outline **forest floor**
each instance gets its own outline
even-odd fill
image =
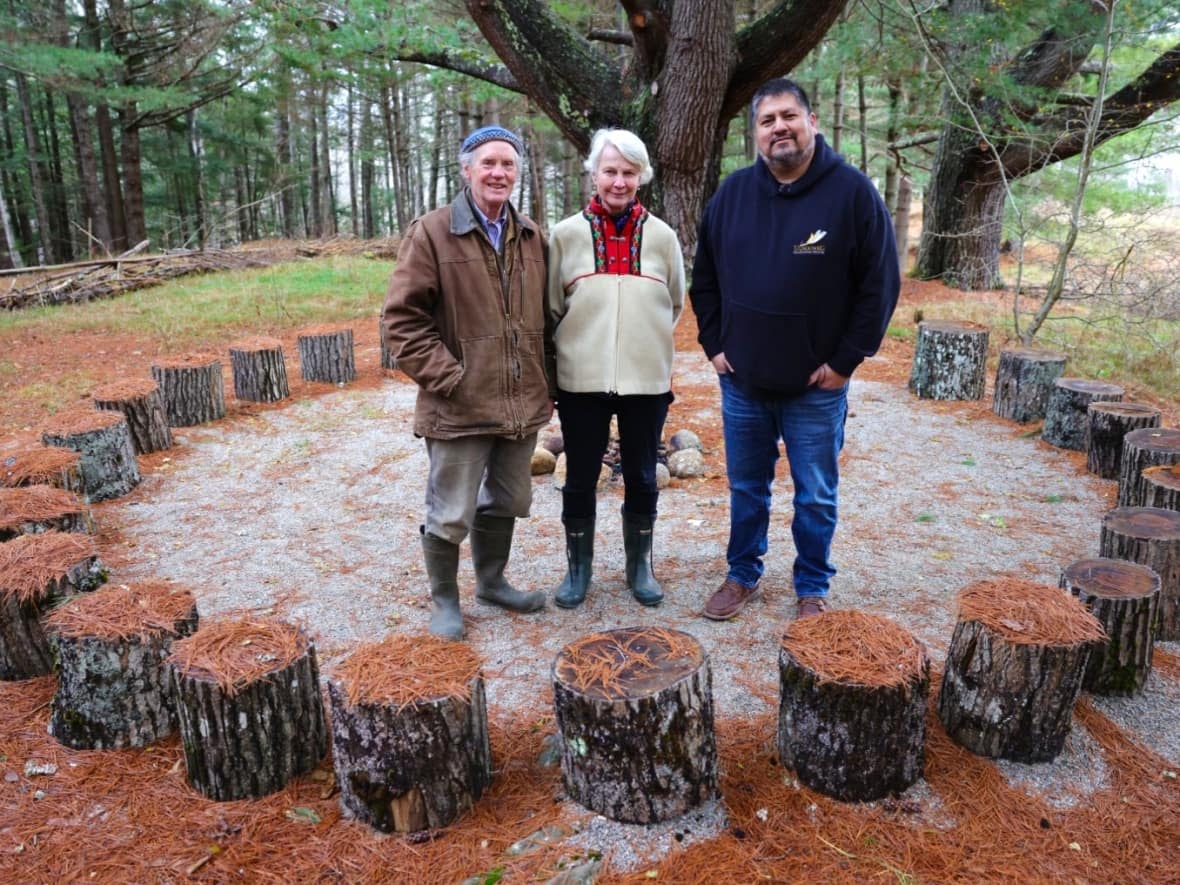
[[[0,685],[0,864],[15,881],[488,881],[710,882],[795,881],[1178,881],[1174,853],[1180,841],[1180,645],[1160,644],[1145,694],[1132,699],[1083,698],[1064,752],[1052,764],[1022,765],[979,758],[952,743],[933,714],[929,717],[925,777],[901,797],[870,803],[841,803],[802,787],[777,760],[777,645],[792,613],[789,481],[780,470],[763,595],[733,622],[706,622],[698,612],[723,576],[728,503],[716,384],[687,315],[679,329],[674,402],[666,430],[692,429],[703,441],[707,475],[673,482],[661,496],[655,565],[668,597],[656,610],[635,605],[624,587],[616,482],[600,495],[594,584],[584,607],[518,618],[474,604],[468,563],[461,568],[469,641],[484,661],[495,781],[471,813],[429,838],[382,836],[341,815],[329,759],[312,775],[265,799],[218,804],[188,787],[178,739],[137,751],[81,752],[64,749],[45,734],[53,677]],[[414,388],[402,374],[380,370],[375,321],[356,326],[358,380],[342,388],[299,380],[293,339],[284,338],[292,398],[263,407],[234,400],[226,364],[227,418],[215,424],[176,430],[176,447],[140,459],[145,481],[129,496],[94,506],[101,556],[116,583],[163,577],[194,590],[203,619],[260,612],[299,622],[313,634],[324,677],[359,643],[424,630],[428,611],[417,541],[426,459],[409,430]],[[906,392],[913,343],[891,337],[853,379],[832,604],[892,617],[924,642],[938,674],[955,621],[954,594],[973,581],[1010,574],[1055,585],[1061,568],[1080,557],[1096,555],[1100,516],[1114,505],[1114,484],[1087,475],[1083,455],[1054,449],[1036,438],[1035,428],[997,419],[987,399],[976,403],[919,402]],[[565,798],[558,768],[543,757],[554,726],[549,668],[561,647],[590,632],[634,624],[685,630],[702,642],[713,672],[721,798],[682,819],[651,827],[612,824]],[[161,343],[139,335],[11,336],[2,342],[5,358],[41,377],[84,370],[96,383],[145,375]],[[519,586],[552,587],[564,567],[557,488],[544,476],[535,479],[533,517],[520,523],[510,575]],[[36,440],[43,413],[0,396],[0,454]],[[949,295],[940,285],[906,282],[898,316],[935,318]],[[1166,426],[1178,426],[1178,403],[1160,402]],[[26,774],[28,763],[53,763],[53,775]]]

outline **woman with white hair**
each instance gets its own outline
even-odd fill
[[[637,198],[638,188],[653,178],[647,149],[639,137],[626,130],[612,129],[595,132],[585,168],[592,175],[594,194],[585,210],[556,224],[550,236],[547,305],[554,332],[557,367],[557,402],[567,461],[562,513],[565,530],[568,570],[553,599],[559,607],[574,608],[583,602],[590,582],[596,513],[596,487],[608,443],[612,415],[617,418],[625,492],[622,512],[627,586],[641,605],[659,605],[664,595],[652,572],[652,533],[657,511],[656,465],[658,448],[672,393],[673,329],[683,307],[685,280],[681,249],[673,229],[645,209]]]

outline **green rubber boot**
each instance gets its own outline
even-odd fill
[[[567,572],[562,582],[555,590],[554,601],[557,606],[568,609],[576,608],[584,601],[591,579],[595,526],[595,518],[570,518],[563,520],[565,525],[567,564]]]
[[[484,515],[476,515],[469,536],[471,545],[473,564],[477,580],[475,596],[478,601],[499,606],[518,613],[528,613],[538,611],[545,607],[545,595],[543,591],[523,592],[518,590],[505,580],[503,573],[509,558],[513,538],[515,519],[511,517],[495,517]]]
[[[463,619],[460,609],[457,576],[459,545],[423,532],[421,537],[426,570],[430,585],[432,612],[429,629],[432,634],[455,640],[461,639],[463,635]]]
[[[664,595],[661,587],[654,577],[651,566],[654,517],[641,516],[622,511],[624,543],[626,559],[625,571],[627,585],[635,599],[645,606],[655,606],[662,602]]]

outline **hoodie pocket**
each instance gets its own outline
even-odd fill
[[[809,322],[806,314],[766,312],[729,301],[722,334],[724,351],[738,378],[752,387],[787,392],[797,392],[806,389],[810,374],[820,365],[812,349]]]

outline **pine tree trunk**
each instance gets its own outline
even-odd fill
[[[33,116],[32,102],[26,77],[20,73],[15,73],[14,76],[24,129],[32,198],[36,219],[39,248],[39,262],[45,264],[56,264],[56,253],[54,249],[46,193],[40,140]]]

